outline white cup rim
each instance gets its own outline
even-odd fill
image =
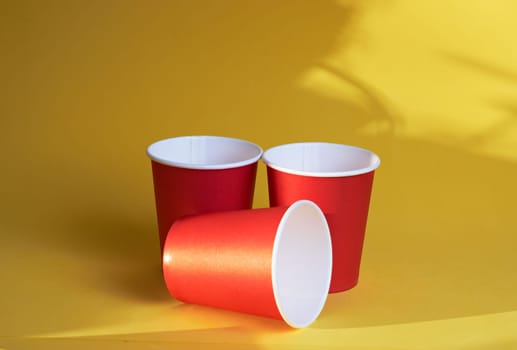
[[[309,200],[299,200],[291,205],[284,214],[278,226],[273,247],[271,270],[273,292],[276,304],[280,314],[285,322],[292,327],[297,328],[305,327],[314,322],[321,312],[327,299],[330,285],[332,269],[332,248],[330,232],[325,216],[319,207],[313,202]]]
[[[181,136],[164,139],[155,142],[148,146],[146,153],[151,160],[162,164],[181,168],[207,170],[214,170],[236,168],[255,163],[261,158],[263,151],[261,147],[251,142],[241,139],[221,136],[203,135],[192,135],[188,136]],[[226,159],[222,161],[217,160],[209,162],[188,162],[181,159],[171,153],[167,153],[166,147],[173,148],[175,144],[190,142],[197,142],[204,141],[224,143],[228,150],[235,150],[239,145],[245,152],[236,155],[230,160]]]
[[[355,146],[325,142],[300,142],[294,143],[284,144],[272,147],[265,151],[262,156],[263,162],[269,167],[282,172],[296,175],[318,177],[343,177],[359,175],[371,172],[377,169],[380,165],[380,159],[378,155],[366,149]],[[288,152],[294,149],[302,147],[315,147],[313,146],[325,148],[334,152],[339,153],[343,156],[347,155],[367,158],[366,165],[354,168],[329,171],[321,170],[304,170],[286,164],[285,160],[278,156],[278,151],[284,151]]]

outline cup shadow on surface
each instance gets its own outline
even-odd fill
[[[158,348],[171,347],[186,347],[190,348],[193,346],[208,347],[211,349],[257,349],[262,348],[256,344],[256,334],[252,331],[243,327],[215,327],[208,329],[192,329],[156,332],[147,332],[123,334],[114,334],[95,336],[62,337],[48,338],[12,338],[0,339],[0,346],[5,346],[10,349],[24,349],[28,348],[49,349],[60,349],[81,348],[85,347],[92,348],[126,349]]]
[[[92,259],[99,268],[96,269],[96,274],[90,277],[95,286],[109,293],[137,301],[150,302],[170,301],[172,299],[165,286],[162,275],[160,250],[158,241],[158,234],[153,223],[123,215],[119,216],[108,212],[84,211],[88,216],[73,218],[68,218],[72,234],[60,242],[67,248],[82,259]]]
[[[517,286],[517,276],[514,271],[517,259],[513,251],[517,243],[517,237],[514,233],[517,222],[513,206],[507,201],[517,195],[517,188],[511,185],[517,176],[517,165],[513,162],[477,155],[463,149],[428,142],[397,137],[391,140],[391,152],[379,152],[383,163],[376,174],[362,263],[360,280],[357,287],[349,291],[330,295],[325,309],[315,327],[322,328],[358,327],[400,323],[406,323],[462,317],[517,310],[517,300],[514,291]]]

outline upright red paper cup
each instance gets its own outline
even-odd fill
[[[350,146],[328,143],[294,143],[271,148],[264,153],[263,160],[267,166],[270,206],[286,206],[300,199],[308,199],[314,201],[325,213],[331,232],[333,251],[333,267],[330,293],[339,292],[352,288],[358,283],[360,264],[375,169],[380,165],[380,157],[367,150]]]
[[[301,328],[313,322],[321,312],[328,294],[332,265],[332,249],[329,229],[323,213],[313,202],[301,200],[288,207],[282,207],[214,213],[183,218],[175,222],[170,230],[164,247],[163,262],[164,279],[171,294],[180,301],[280,319],[292,327]]]
[[[252,205],[254,192],[257,164],[262,154],[262,148],[252,143],[238,139],[214,136],[184,136],[159,141],[149,146],[146,152],[151,159],[160,243],[162,250],[167,233],[174,221],[183,216],[220,211],[250,209]]]

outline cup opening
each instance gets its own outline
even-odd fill
[[[233,168],[251,164],[259,160],[263,153],[260,147],[248,141],[232,138],[216,136],[183,136],[158,141],[150,145],[147,150],[148,156],[154,161],[167,165],[185,168],[196,169],[222,169]]]
[[[352,176],[367,173],[376,169],[380,164],[380,159],[376,154],[365,149],[352,146],[338,144],[318,142],[309,142],[305,143],[298,143],[276,146],[266,151],[262,157],[267,166],[284,172],[307,176],[330,177]]]
[[[332,266],[332,251],[330,234],[327,222],[322,212],[317,205],[308,200],[300,200],[291,205],[284,214],[278,227],[273,249],[272,272],[273,291],[277,306],[282,317],[291,327],[298,328],[306,327],[318,317],[326,301],[330,285]]]

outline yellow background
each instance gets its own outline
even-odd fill
[[[133,348],[247,348],[446,349],[517,349],[517,22],[515,1],[373,1],[6,1],[0,1],[0,238],[0,348]],[[267,148],[282,143],[317,140],[357,145],[376,151],[383,160],[375,178],[360,284],[349,292],[331,295],[319,319],[308,329],[291,330],[278,321],[178,303],[168,295],[161,278],[150,165],[144,151],[147,145],[161,138],[193,134],[212,134],[244,138]],[[268,206],[264,164],[260,164],[254,206]]]

